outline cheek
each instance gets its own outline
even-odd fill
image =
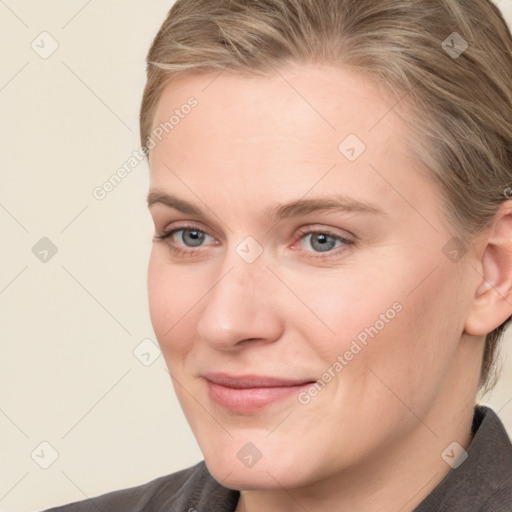
[[[295,304],[294,309],[294,316],[297,320],[295,326],[302,329],[303,338],[313,343],[320,356],[327,362],[350,349],[353,341],[358,341],[361,346],[369,345],[369,340],[382,338],[393,324],[399,323],[403,308],[403,292],[399,283],[393,276],[387,277],[389,273],[373,265],[373,270],[364,272],[359,269],[343,268],[325,272],[312,271],[306,280],[303,276],[285,275],[284,279],[294,291],[300,301],[292,297],[284,310],[290,311],[291,304]]]
[[[454,280],[453,269],[449,263],[426,261],[419,265],[417,259],[410,258],[396,263],[391,268],[400,268],[400,275],[374,264],[372,270],[365,272],[326,273],[304,283],[289,276],[289,282],[294,282],[294,291],[315,315],[306,311],[296,325],[301,326],[303,338],[313,344],[316,352],[324,362],[326,372],[342,356],[343,371],[338,363],[336,368],[346,376],[351,375],[359,381],[366,381],[363,387],[378,385],[377,376],[381,376],[393,389],[402,389],[405,395],[412,397],[424,387],[426,378],[435,386],[443,376],[460,340],[460,326],[462,318]]]
[[[451,267],[441,265],[415,289],[420,280],[406,280],[399,290],[395,290],[396,296],[403,308],[376,337],[370,340],[364,356],[362,372],[366,372],[368,381],[375,393],[380,395],[383,401],[398,402],[396,396],[415,411],[425,411],[441,389],[444,380],[449,378],[449,372],[455,358],[461,335],[460,325],[463,316],[461,312]]]
[[[192,277],[178,265],[172,265],[166,262],[159,248],[154,248],[149,261],[147,282],[149,307],[151,320],[159,345],[166,359],[170,352],[174,354],[187,350],[187,336],[179,336],[190,324],[193,313],[192,307],[200,298],[197,281],[191,282]]]
[[[170,296],[164,267],[160,264],[155,256],[155,249],[152,250],[148,268],[148,277],[147,281],[149,308],[152,324],[159,342],[161,341],[162,335],[165,331],[165,326],[168,322],[166,318],[168,314],[168,304]]]

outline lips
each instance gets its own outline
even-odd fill
[[[213,383],[237,389],[250,388],[283,387],[294,386],[314,382],[314,379],[286,379],[253,375],[233,376],[221,373],[207,373],[202,376]]]
[[[292,397],[316,381],[312,379],[287,379],[264,376],[252,375],[233,376],[221,373],[208,373],[203,375],[207,383],[209,396],[212,401],[218,405],[233,412],[246,413],[257,411],[273,403]]]

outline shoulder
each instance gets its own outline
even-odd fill
[[[169,512],[178,511],[182,512],[193,511],[206,503],[213,501],[231,508],[221,508],[217,510],[234,510],[238,497],[238,492],[221,486],[210,474],[203,460],[199,463],[186,469],[154,479],[142,485],[114,491],[94,497],[49,509],[43,512],[157,512],[164,511]]]
[[[503,424],[495,412],[488,408],[484,408],[485,417],[484,421],[487,420],[487,441],[485,453],[481,455],[481,460],[478,469],[478,477],[487,484],[488,494],[487,498],[479,510],[485,511],[508,512],[512,510],[512,444]]]
[[[462,463],[451,470],[443,480],[421,504],[413,512],[453,511],[476,512],[508,512],[512,510],[512,445],[506,429],[497,414],[490,408],[476,405],[472,428],[474,436],[466,453],[466,457]]]

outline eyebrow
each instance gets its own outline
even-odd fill
[[[271,221],[276,221],[288,218],[303,216],[316,212],[325,211],[354,212],[386,216],[386,213],[375,205],[364,201],[354,199],[341,194],[333,194],[328,196],[324,196],[308,199],[302,199],[296,200],[282,204],[277,204],[266,210],[265,215]],[[206,220],[207,215],[198,207],[173,195],[157,190],[153,190],[149,192],[147,199],[148,209],[157,204],[161,204],[187,215],[192,215]]]

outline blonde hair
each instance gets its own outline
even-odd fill
[[[489,225],[501,203],[508,199],[505,191],[512,183],[512,35],[498,8],[487,0],[176,0],[154,40],[147,56],[147,81],[141,106],[140,125],[141,142],[144,147],[150,136],[155,110],[163,88],[182,73],[224,71],[245,75],[267,74],[289,63],[314,63],[350,67],[368,75],[399,102],[411,106],[409,124],[411,152],[440,186],[454,239],[464,249],[473,236]],[[498,378],[496,361],[498,346],[509,319],[486,336],[479,388],[492,389]]]

